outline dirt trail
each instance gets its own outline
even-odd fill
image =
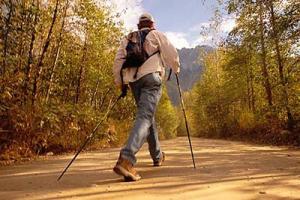
[[[118,149],[107,149],[100,151],[81,154],[60,182],[55,181],[59,174],[72,156],[54,156],[46,160],[40,160],[14,166],[0,167],[0,199],[7,200],[25,200],[84,199],[111,200],[119,199],[142,200],[164,199],[171,200],[192,200],[196,199],[207,200],[254,200],[259,199],[268,200],[291,199],[300,199],[300,151],[284,148],[252,145],[236,142],[193,138],[193,143],[197,168],[193,170],[187,139],[183,137],[162,142],[162,147],[166,154],[165,166],[153,168],[147,149],[147,145],[144,145],[143,150],[139,152],[137,169],[143,178],[141,181],[128,183],[113,173],[112,168],[118,156]]]

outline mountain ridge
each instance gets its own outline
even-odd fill
[[[204,67],[203,61],[203,57],[208,53],[212,51],[213,51],[213,47],[206,45],[199,45],[193,48],[187,48],[177,49],[179,55],[180,61],[180,69],[179,78],[181,87],[183,91],[187,91],[191,89],[198,80],[200,80]],[[177,105],[180,103],[179,94],[178,92],[176,80],[174,75],[172,75],[170,81],[167,81],[166,85],[168,94],[173,105]]]

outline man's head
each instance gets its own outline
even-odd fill
[[[154,28],[154,21],[155,23],[154,19],[151,14],[147,13],[142,14],[139,18],[139,22],[138,25],[137,24],[139,30],[143,28]]]

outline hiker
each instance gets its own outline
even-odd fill
[[[113,70],[116,85],[125,93],[129,84],[137,106],[136,118],[132,129],[126,144],[121,150],[119,158],[114,168],[114,172],[124,177],[125,181],[136,181],[141,179],[141,177],[134,168],[136,161],[135,155],[147,139],[151,157],[153,160],[153,166],[161,166],[165,158],[165,154],[161,150],[158,138],[158,134],[155,123],[155,112],[162,93],[162,80],[165,75],[165,67],[171,68],[174,73],[179,73],[179,57],[176,49],[162,32],[157,31],[154,26],[154,19],[150,14],[146,13],[140,16],[138,25],[138,30],[129,34],[122,42],[116,54]]]

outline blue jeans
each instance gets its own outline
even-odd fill
[[[159,160],[161,153],[160,146],[158,138],[158,134],[155,122],[155,112],[162,93],[162,80],[159,73],[151,73],[144,76],[135,82],[130,83],[130,87],[134,96],[137,107],[137,111],[135,120],[134,125],[132,129],[126,144],[120,152],[120,156],[131,161],[133,165],[136,163],[136,159],[135,155],[139,150],[145,142],[147,140],[151,157],[155,161]]]

